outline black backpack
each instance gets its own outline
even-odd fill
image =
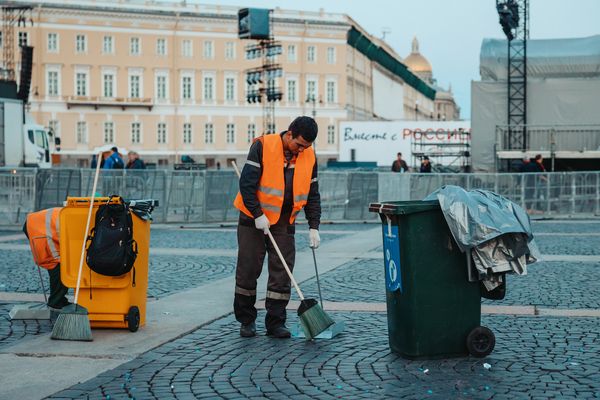
[[[89,267],[98,274],[110,276],[119,276],[129,272],[133,268],[137,255],[137,244],[133,238],[133,224],[131,212],[128,207],[121,199],[120,203],[111,204],[110,200],[98,208],[95,219],[95,225],[87,239],[87,250],[86,261]],[[133,282],[135,286],[135,269]]]

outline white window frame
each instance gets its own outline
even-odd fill
[[[117,97],[117,72],[116,68],[104,67],[101,70],[101,97],[106,98],[113,98]],[[105,90],[107,81],[106,76],[112,76],[112,83],[111,88],[112,96],[107,96],[107,92]]]
[[[168,140],[168,136],[167,123],[162,121],[157,123],[157,144],[167,144]]]
[[[169,102],[170,97],[169,96],[169,72],[167,71],[156,71],[155,74],[154,84],[155,86],[154,90],[155,96],[155,100],[158,102]],[[159,97],[159,85],[158,83],[159,77],[164,78],[165,82],[165,90],[164,97]]]
[[[214,124],[211,122],[209,122],[204,124],[204,143],[207,144],[214,144]]]
[[[156,55],[160,56],[164,56],[168,55],[167,39],[162,37],[156,39],[156,47],[155,52],[156,50]],[[162,42],[162,45],[158,44]]]
[[[127,94],[128,98],[144,98],[143,87],[143,71],[140,69],[134,68],[136,69],[129,69],[128,74],[128,90]],[[133,84],[132,86],[133,81],[133,77],[139,77],[138,88],[138,96],[133,96],[132,94]]]
[[[89,68],[77,67],[76,66],[74,73],[74,85],[75,91],[74,89],[75,96],[85,97],[89,96],[90,90],[90,79]],[[78,92],[79,85],[78,84],[78,74],[83,74],[85,77],[85,84],[84,88],[85,92],[82,94]]]
[[[105,121],[103,124],[103,140],[104,144],[109,144],[116,143],[115,126],[114,121]],[[108,132],[107,128],[110,127],[110,138],[107,138],[107,134]],[[111,139],[112,140],[107,140],[107,139]]]
[[[214,58],[214,53],[215,55],[214,46],[214,41],[210,40],[205,40],[203,43],[203,58],[209,60],[215,59]]]
[[[226,124],[226,143],[229,144],[235,144],[236,142],[236,128],[235,123],[230,122]]]
[[[77,144],[87,144],[88,142],[88,131],[87,122],[85,121],[77,121],[76,126],[76,140]],[[82,131],[81,132],[80,127],[84,127]]]
[[[188,103],[194,103],[195,95],[195,77],[193,71],[183,71],[180,76],[180,101]],[[186,93],[184,84],[186,80],[189,80],[189,97],[184,97],[185,91]]]
[[[248,144],[252,143],[252,142],[256,136],[256,124],[252,122],[253,123],[249,123],[247,127],[247,142]]]
[[[205,103],[211,104],[215,102],[216,92],[216,74],[212,72],[210,73],[204,72],[202,75],[202,101]],[[206,95],[208,94],[206,85],[207,79],[211,79],[212,84],[210,89],[210,97]]]
[[[305,94],[305,101],[311,101],[311,90],[310,89],[311,83],[314,83],[314,93],[312,93],[313,97],[314,95],[314,100],[317,101],[318,99],[318,78],[314,77],[310,77],[306,79]]]
[[[19,31],[17,35],[17,45],[19,46],[23,44],[27,46],[29,45],[29,36],[28,32],[24,31]],[[24,38],[24,43],[23,41]]]
[[[49,32],[47,35],[47,52],[50,53],[58,53],[60,48],[59,45],[59,34],[55,32]]]
[[[309,45],[308,47],[307,45],[307,54],[306,59],[308,63],[316,63],[317,61],[317,47],[313,45]]]
[[[298,79],[296,78],[289,78],[287,79],[286,80],[286,95],[287,103],[290,104],[297,104],[298,102],[299,93],[298,88],[299,90],[298,83]],[[294,83],[294,89],[293,93],[295,95],[291,98],[290,99],[290,95],[292,92],[290,90],[290,83]]]
[[[224,78],[224,99],[226,103],[235,103],[237,100],[237,77],[234,75],[230,74],[226,74]],[[232,94],[231,98],[228,98],[228,81],[229,81],[231,80],[233,81],[232,90]]]
[[[102,47],[102,53],[105,54],[114,54],[114,47],[115,49],[114,42],[114,36],[110,35],[105,35],[103,36]]]
[[[235,60],[236,58],[236,43],[230,41],[225,43],[225,59],[228,60]]]
[[[183,39],[181,43],[181,56],[184,57],[193,57],[193,41],[190,39]]]
[[[86,54],[87,52],[87,35],[85,34],[77,34],[75,40],[75,52],[78,54]]]
[[[296,63],[297,61],[297,47],[295,44],[291,44],[287,46],[287,61],[291,63]],[[293,50],[293,51],[290,50],[294,49]]]
[[[130,138],[131,144],[141,144],[142,142],[142,126],[140,121],[135,121],[130,124]],[[137,134],[137,138],[133,135],[137,132],[134,132],[134,127],[137,126],[138,128]],[[138,139],[136,140],[133,139]]]
[[[325,94],[325,99],[327,104],[337,104],[338,102],[338,89],[337,80],[333,79],[327,79],[326,81]],[[330,95],[329,88],[330,90],[330,84],[333,84],[333,96],[331,99]]]
[[[336,64],[336,48],[331,46],[327,48],[327,63],[330,64]]]
[[[46,65],[46,96],[51,97],[57,97],[61,96],[61,69],[60,65]],[[50,89],[50,83],[49,74],[52,72],[57,73],[56,92],[57,93],[51,94]]]
[[[141,38],[136,36],[132,37],[130,37],[129,44],[129,55],[136,56],[138,56],[142,54],[142,45]]]
[[[182,131],[182,138],[183,144],[193,144],[193,129],[192,124],[193,123],[187,122],[183,124]]]
[[[330,144],[335,144],[335,125],[328,125],[327,128],[327,143]]]

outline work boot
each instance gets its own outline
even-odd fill
[[[267,330],[267,336],[270,336],[276,338],[290,338],[291,334],[287,327],[285,325],[281,325],[274,328],[270,329]]]
[[[240,336],[243,337],[254,337],[256,334],[256,326],[255,322],[253,322],[246,324],[242,324],[240,330]]]

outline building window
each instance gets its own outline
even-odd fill
[[[213,77],[207,76],[208,77],[204,77],[204,88],[203,97],[205,101],[213,101],[214,99],[214,79]]]
[[[106,121],[108,122],[104,122],[104,143],[107,144],[115,143],[114,130],[114,123],[111,121]]]
[[[77,130],[76,134],[77,138],[77,143],[80,144],[86,144],[87,142],[87,125],[85,121],[78,121],[77,124]]]
[[[58,96],[59,94],[59,72],[54,70],[49,70],[51,71],[47,71],[47,95],[50,96]]]
[[[58,38],[58,34],[56,33],[48,33],[47,40],[47,51],[50,52],[54,53],[58,52],[59,46]]]
[[[235,78],[228,77],[225,81],[225,100],[228,101],[234,101],[235,99]]]
[[[110,73],[107,73],[103,74],[103,97],[107,98],[111,98],[115,97],[114,87],[115,83],[114,74]]]
[[[141,76],[136,74],[129,76],[129,97],[132,98],[141,98]]]
[[[191,144],[192,142],[192,124],[190,123],[184,123],[183,126],[183,143],[186,144]]]
[[[167,46],[166,39],[164,38],[158,38],[156,42],[156,54],[160,56],[164,56],[167,55]]]
[[[267,133],[275,133],[276,130],[275,123],[271,123],[267,124]]]
[[[188,39],[186,39],[182,41],[182,56],[187,57],[191,57],[193,56],[192,47],[192,41]]]
[[[130,55],[140,55],[141,51],[140,38],[136,37],[131,37],[130,40]]]
[[[192,77],[190,76],[183,76],[182,79],[182,99],[185,100],[190,100],[193,98],[192,89]]]
[[[203,57],[206,59],[213,59],[214,57],[214,45],[213,41],[204,41],[203,53]]]
[[[21,46],[27,46],[29,42],[28,39],[28,32],[25,32],[21,31],[19,32],[18,33],[18,45]]]
[[[256,126],[254,123],[250,123],[249,125],[248,123],[247,138],[247,143],[252,143],[252,142],[256,136]]]
[[[212,123],[206,123],[204,128],[205,138],[205,144],[213,144],[214,142],[214,128]]]
[[[166,100],[167,96],[167,76],[163,75],[157,75],[156,78],[156,98],[160,100]]]
[[[327,82],[326,91],[326,99],[327,103],[336,103],[336,99],[337,95],[336,90],[336,82],[334,81],[329,81]]]
[[[1,30],[0,32],[0,48],[4,47],[3,46],[3,34]]]
[[[79,53],[83,53],[87,52],[87,39],[86,35],[81,34],[77,34],[79,35],[76,35],[76,52]]]
[[[314,80],[308,80],[307,83],[306,100],[308,101],[312,101],[316,100],[316,98],[317,90],[316,92],[317,82]]]
[[[293,62],[294,64],[297,60],[297,58],[296,45],[288,45],[287,50],[287,56],[288,62]]]
[[[316,47],[314,46],[308,46],[307,51],[307,61],[310,63],[315,63],[316,61]]]
[[[328,47],[327,50],[327,63],[330,64],[335,64],[336,60],[336,55],[335,48],[333,47]]]
[[[232,123],[228,123],[226,126],[226,142],[230,144],[235,143],[235,124]]]
[[[297,81],[295,80],[288,80],[287,83],[287,101],[290,103],[295,103],[298,101],[297,94]]]
[[[166,144],[167,140],[167,128],[166,123],[162,122],[161,122],[157,124],[157,143],[160,144]]]
[[[232,60],[236,58],[235,55],[235,42],[226,42],[225,47],[225,58],[228,60]]]
[[[55,136],[53,137],[60,137],[60,128],[59,121],[57,120],[50,120],[49,123],[49,128],[50,132]]]
[[[137,144],[141,143],[141,124],[138,122],[133,122],[131,125],[131,143],[133,144]]]
[[[87,82],[88,74],[84,72],[77,72],[76,75],[76,96],[87,96]]]
[[[103,39],[103,53],[106,54],[113,54],[114,52],[114,41],[112,36],[104,36]]]
[[[328,125],[327,132],[327,143],[330,144],[335,144],[335,126],[333,125]]]

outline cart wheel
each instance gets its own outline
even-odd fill
[[[488,327],[478,326],[471,331],[467,337],[466,342],[467,348],[470,354],[475,357],[481,358],[486,356],[490,354],[493,350],[495,346],[495,335]]]
[[[132,332],[136,332],[138,330],[140,323],[140,315],[139,308],[136,306],[131,306],[125,318],[127,322],[128,329]]]

